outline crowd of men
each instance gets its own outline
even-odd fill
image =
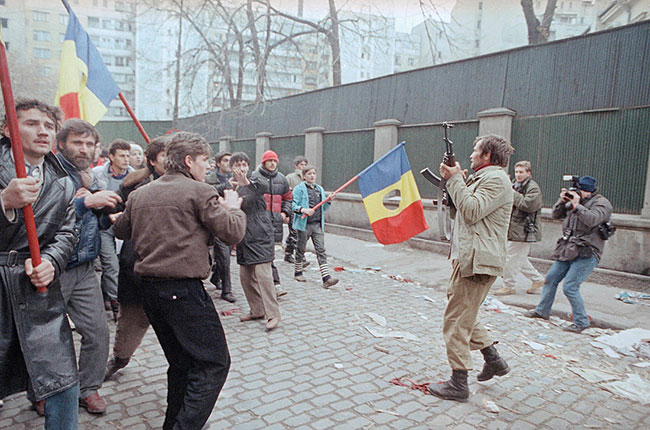
[[[168,361],[168,402],[163,429],[199,429],[207,421],[226,379],[231,361],[223,328],[203,281],[209,278],[226,302],[235,302],[230,273],[230,256],[236,252],[242,286],[251,311],[241,321],[266,318],[266,330],[274,330],[281,320],[278,298],[284,294],[274,262],[274,247],[283,241],[283,224],[289,224],[284,260],[295,265],[295,280],[304,283],[305,245],[310,237],[315,245],[324,289],[339,282],[330,276],[324,246],[324,209],[311,209],[326,198],[324,189],[315,183],[316,171],[302,155],[294,159],[295,171],[286,177],[278,171],[279,156],[273,151],[264,152],[261,165],[253,169],[246,154],[221,152],[211,159],[209,144],[198,134],[183,132],[154,139],[143,152],[140,146],[117,138],[109,145],[106,160],[100,160],[101,137],[92,125],[80,119],[62,120],[60,110],[36,100],[21,100],[15,105],[28,178],[17,179],[6,123],[0,147],[0,399],[24,390],[49,429],[77,429],[79,405],[94,414],[104,414],[107,407],[99,392],[103,382],[127,365],[151,324]],[[478,381],[508,374],[510,367],[496,351],[495,342],[477,320],[478,311],[497,277],[504,275],[504,287],[494,294],[515,294],[515,279],[520,272],[533,282],[527,293],[542,291],[541,302],[526,316],[548,319],[559,282],[565,278],[564,292],[573,307],[574,322],[566,330],[579,333],[590,325],[578,288],[600,260],[605,242],[599,227],[611,217],[612,205],[598,192],[593,176],[580,177],[577,190],[562,190],[552,216],[565,221],[552,266],[545,278],[527,260],[531,243],[540,240],[541,191],[532,178],[532,165],[526,161],[516,162],[514,182],[505,173],[514,148],[500,136],[489,135],[476,138],[470,159],[473,175],[457,166],[439,166],[456,209],[450,256],[452,267],[443,330],[452,377],[446,383],[429,386],[429,392],[441,398],[462,401],[469,397],[467,378],[472,366],[470,350],[480,349],[485,361]],[[21,208],[33,205],[42,260],[38,266],[32,265]],[[113,352],[109,360],[109,322],[104,311],[111,311],[117,326]],[[78,360],[75,355],[69,320],[82,338]],[[47,294],[38,293],[35,287],[47,287]]]

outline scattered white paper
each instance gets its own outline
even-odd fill
[[[596,342],[609,346],[618,352],[624,355],[633,356],[637,355],[644,342],[650,341],[650,330],[641,329],[639,328],[634,328],[632,329],[624,330],[618,333],[611,335],[604,335],[595,339]]]
[[[382,316],[378,314],[371,312],[369,312],[364,315],[366,315],[376,323],[383,327],[384,327],[388,324],[387,323],[386,319]]]
[[[421,341],[418,337],[408,332],[394,331],[382,328],[371,328],[364,326],[374,337],[379,338],[403,338],[407,340],[416,341]]]
[[[545,349],[545,345],[537,343],[537,342],[525,340],[523,343],[528,345],[532,348],[537,351],[541,351]]]
[[[650,367],[650,362],[644,361],[645,362],[633,363],[632,365],[639,368],[645,368]]]
[[[599,370],[587,368],[575,367],[568,367],[568,370],[580,376],[587,381],[593,383],[597,383],[617,380],[621,378],[619,377],[621,376]]]
[[[485,399],[484,401],[484,405],[485,409],[489,412],[498,414],[500,411],[499,407],[496,404],[496,403],[490,400]]]
[[[644,380],[637,374],[628,374],[628,379],[624,381],[623,380],[602,384],[603,388],[613,393],[638,402],[645,405],[650,404],[650,383]]]

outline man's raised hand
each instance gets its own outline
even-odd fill
[[[232,190],[224,190],[224,196],[219,198],[218,203],[227,209],[238,209],[241,207],[242,199],[236,191]]]

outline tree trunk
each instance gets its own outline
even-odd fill
[[[332,71],[333,85],[341,85],[341,74],[340,51],[339,28],[339,22],[335,2],[335,0],[329,0],[330,15],[332,22],[332,24],[327,36],[331,48],[332,62]]]
[[[557,0],[548,0],[546,6],[542,23],[537,18],[535,15],[532,0],[521,0],[521,4],[528,30],[528,40],[530,45],[533,45],[547,42],[550,35],[550,28],[556,6]]]

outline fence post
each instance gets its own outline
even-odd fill
[[[401,121],[394,119],[384,119],[386,120],[375,121],[373,125],[375,129],[374,142],[374,162],[391,149],[397,145],[398,141],[398,128],[401,124]]]
[[[308,163],[316,167],[317,176],[316,183],[322,183],[322,163],[323,141],[323,133],[325,129],[321,127],[312,127],[305,130],[304,154],[308,161]]]
[[[512,125],[513,119],[516,115],[516,111],[502,107],[485,110],[478,112],[479,122],[479,136],[487,134],[493,134],[501,136],[507,139],[512,145]]]
[[[646,171],[645,191],[644,200],[643,206],[641,212],[641,218],[650,219],[650,156],[648,159],[648,165]]]
[[[255,144],[256,154],[256,166],[260,164],[263,156],[264,152],[270,149],[270,138],[273,134],[269,132],[260,132],[255,135],[256,140]]]
[[[232,136],[223,136],[218,139],[219,146],[219,152],[231,152],[231,140],[235,138]]]

